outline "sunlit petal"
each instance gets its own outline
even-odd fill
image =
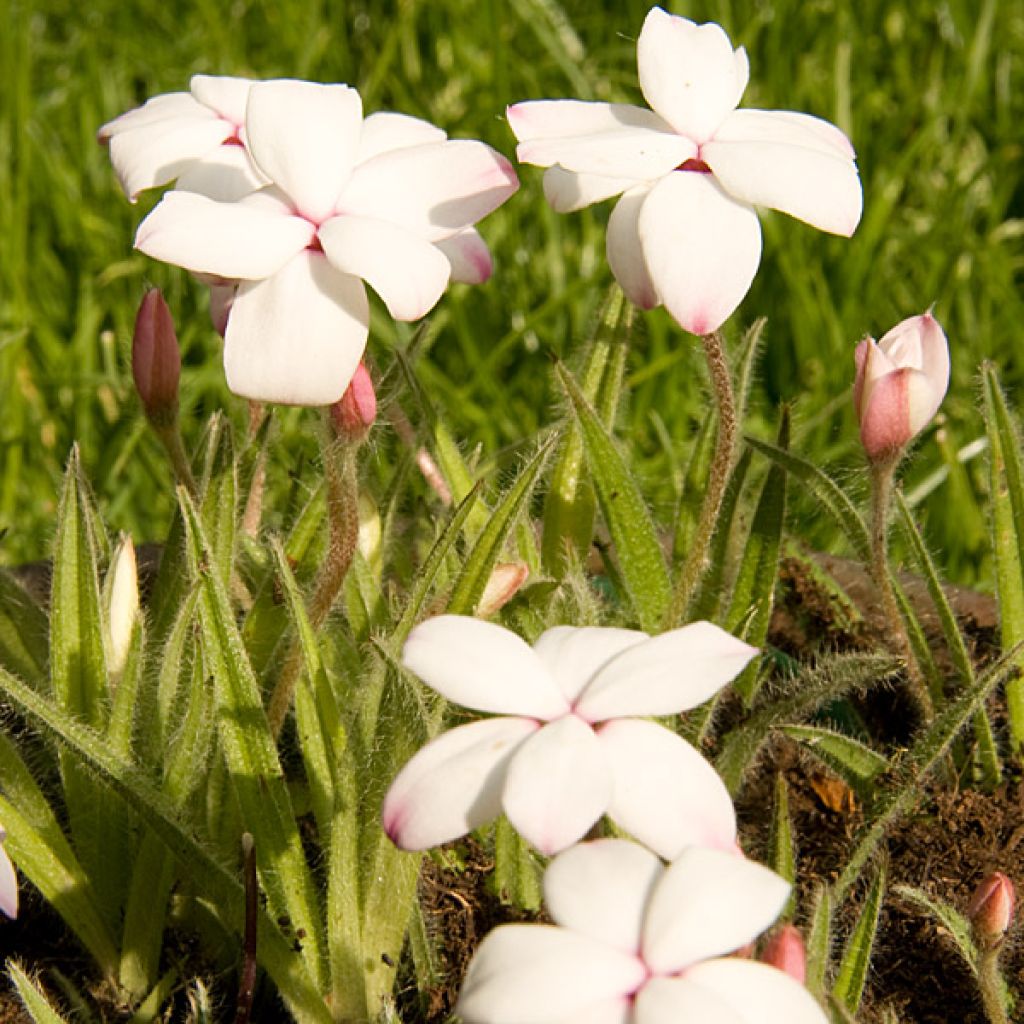
[[[567,700],[574,703],[581,691],[603,666],[622,652],[649,639],[648,635],[640,631],[619,628],[556,626],[546,630],[535,643],[533,649],[550,670]]]
[[[365,118],[361,129],[355,163],[362,163],[382,153],[410,146],[442,142],[448,137],[444,131],[427,121],[400,113],[385,111],[372,114]]]
[[[538,729],[537,723],[529,719],[503,717],[476,722],[450,730],[426,745],[405,765],[388,790],[382,809],[382,826],[397,846],[412,850],[425,849],[459,837],[496,818],[501,812],[501,799],[508,762],[525,738]]]
[[[852,160],[855,155],[853,147],[847,136],[837,127],[828,121],[803,113],[788,111],[763,110],[746,108],[732,111],[715,132],[715,141],[728,142],[772,142],[799,146],[814,149]]]
[[[493,263],[489,249],[485,241],[475,229],[468,228],[435,244],[451,264],[451,281],[469,284],[479,284],[489,279],[493,271]]]
[[[227,76],[194,75],[190,81],[190,93],[204,105],[238,128],[244,125],[247,104],[250,88],[254,83],[251,79]]]
[[[188,92],[175,92],[156,96],[148,100],[141,106],[130,110],[107,122],[101,126],[97,133],[98,142],[107,142],[115,135],[153,123],[185,117],[192,117],[207,120],[215,119],[215,115],[201,104]]]
[[[688,976],[684,978],[659,977],[651,978],[637,994],[634,1007],[633,1024],[748,1024],[745,1018],[735,1013],[728,1004],[715,993],[691,983]],[[785,1018],[781,1018],[774,1024],[783,1024]]]
[[[651,180],[661,177],[697,154],[697,145],[690,140],[672,132],[656,131],[643,127],[623,127],[611,131],[560,138],[545,138],[520,143],[516,150],[520,162],[546,167],[557,164],[566,170],[600,177],[631,178],[639,180]]]
[[[336,271],[321,253],[302,251],[267,280],[241,283],[231,308],[225,338],[224,360],[228,387],[235,393],[254,400],[310,406],[334,404],[342,396],[362,356],[368,332],[369,312],[364,286],[359,279]]]
[[[829,1018],[806,989],[782,971],[759,962],[740,958],[719,958],[695,965],[686,972],[686,982],[708,993],[712,993],[735,1012],[737,1020],[745,1024],[827,1024]]]
[[[522,102],[506,108],[509,123],[518,141],[523,142],[541,139],[567,138],[611,131],[627,127],[641,127],[656,131],[670,131],[668,124],[653,111],[633,105],[571,100],[541,100]]]
[[[628,298],[641,309],[650,309],[660,304],[658,293],[648,268],[646,256],[639,232],[639,219],[645,202],[650,194],[650,185],[644,185],[626,192],[615,206],[609,219],[606,240],[607,257],[614,276]]]

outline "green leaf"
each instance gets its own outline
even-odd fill
[[[186,491],[178,489],[186,531],[186,548],[190,568],[199,584],[199,617],[206,670],[213,679],[221,748],[242,815],[243,827],[255,838],[257,865],[268,908],[274,917],[287,917],[295,928],[306,932],[301,951],[315,985],[321,991],[327,990],[322,951],[322,924],[312,878],[305,858],[284,775],[263,706],[258,682],[245,650],[226,591],[196,509]]]
[[[717,437],[717,415],[710,410],[699,426],[697,435],[693,442],[683,481],[677,510],[673,541],[672,558],[674,563],[680,563],[685,559],[690,548],[700,514],[703,497],[706,490]]]
[[[871,561],[871,545],[869,533],[853,502],[827,474],[812,463],[775,445],[747,436],[744,441],[796,478],[806,487],[819,502],[824,511],[830,514],[849,541],[857,557],[868,565]]]
[[[451,491],[453,499],[456,503],[461,503],[474,488],[474,474],[464,459],[446,423],[439,416],[434,419],[433,427],[434,441],[439,467]],[[483,506],[470,506],[469,518],[466,523],[466,532],[468,537],[474,539],[486,528],[489,520],[488,510]]]
[[[201,486],[201,499],[199,509],[209,547],[210,564],[215,566],[223,586],[229,588],[234,562],[234,551],[238,517],[238,475],[231,425],[222,415],[217,414],[211,418]]]
[[[892,891],[897,895],[934,918],[945,935],[950,939],[973,974],[977,977],[979,952],[973,938],[971,925],[968,919],[951,905],[931,897],[922,890],[908,885],[896,885]]]
[[[502,903],[528,910],[539,911],[542,900],[540,865],[527,844],[508,821],[503,814],[495,824],[494,871],[491,881]]]
[[[874,945],[877,935],[881,910],[884,902],[886,887],[886,868],[883,862],[879,867],[860,914],[848,941],[842,957],[832,995],[850,1011],[856,1013],[861,1003]]]
[[[67,1024],[67,1020],[52,1006],[43,990],[21,967],[16,961],[11,960],[7,961],[7,972],[18,995],[33,1024]]]
[[[811,994],[820,1002],[826,997],[826,978],[831,960],[832,926],[832,898],[830,888],[823,883],[817,890],[807,942],[807,967],[806,986]]]
[[[788,785],[783,772],[777,772],[775,780],[773,810],[769,838],[768,866],[792,885],[795,884],[797,871],[796,850],[789,809]],[[779,916],[783,919],[791,918],[795,908],[796,893],[794,888]]]
[[[0,569],[0,663],[10,671],[41,688],[47,680],[48,640],[48,623],[46,614],[19,583],[11,575],[6,569]]]
[[[890,767],[887,758],[853,737],[822,727],[803,725],[780,725],[779,730],[786,735],[798,741],[827,766],[841,776],[844,781],[864,799],[870,798],[872,781]]]
[[[519,475],[490,514],[486,525],[479,535],[465,562],[449,599],[447,611],[451,614],[469,615],[473,614],[510,533],[531,496],[534,485],[553,443],[552,438],[541,445],[532,459],[524,466]]]
[[[564,366],[559,363],[556,368],[561,383],[567,394],[581,429],[588,463],[604,518],[611,535],[623,581],[642,629],[656,632],[672,595],[669,578],[658,536],[646,505],[622,455],[596,413]]]

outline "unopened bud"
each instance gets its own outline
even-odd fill
[[[17,918],[18,909],[18,888],[16,872],[12,863],[2,844],[6,838],[6,832],[0,825],[0,912],[11,919]]]
[[[131,538],[124,533],[108,568],[107,602],[108,642],[108,669],[113,680],[118,679],[125,667],[140,606],[138,589],[137,566],[135,551]]]
[[[181,365],[180,352],[172,317],[167,305],[158,289],[151,289],[142,299],[136,318],[132,349],[132,370],[136,388],[148,418],[156,427],[169,427],[176,421],[178,409],[178,393]]]
[[[487,618],[494,614],[510,601],[523,585],[529,576],[529,568],[525,563],[500,563],[495,566],[489,578],[476,608],[476,616],[483,618]]]
[[[982,880],[971,899],[967,912],[976,936],[983,945],[993,946],[1002,941],[1012,921],[1016,902],[1015,891],[1012,881],[1002,872],[995,871]]]
[[[350,441],[362,441],[377,418],[377,402],[372,380],[364,363],[360,362],[351,381],[341,399],[330,407],[330,416],[340,437]]]
[[[764,947],[760,958],[762,962],[781,970],[803,986],[806,979],[806,949],[801,933],[794,925],[785,924],[775,932]]]

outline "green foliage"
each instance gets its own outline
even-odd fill
[[[854,1014],[859,1008],[867,978],[873,949],[878,931],[881,910],[885,898],[887,871],[884,861],[876,873],[859,916],[843,952],[832,994],[835,999]]]

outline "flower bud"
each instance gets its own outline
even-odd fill
[[[891,330],[878,342],[869,337],[858,345],[855,353],[856,373],[854,388],[854,402],[859,421],[862,444],[869,459],[874,462],[893,458],[924,428],[936,413],[948,388],[950,369],[948,344],[942,328],[929,312],[905,320]]]
[[[118,679],[125,667],[140,606],[135,549],[131,539],[127,534],[123,534],[119,545],[115,552],[108,570],[107,606],[108,638],[108,669],[113,680]]]
[[[6,838],[6,832],[0,825],[0,912],[11,919],[17,918],[18,909],[18,889],[16,872],[12,863],[2,844]]]
[[[476,608],[476,617],[487,618],[493,615],[512,599],[525,582],[529,575],[529,569],[526,564],[519,562],[500,563],[495,566],[486,584]]]
[[[351,381],[341,399],[330,407],[330,416],[339,436],[348,441],[362,441],[376,419],[377,409],[376,397],[371,377],[364,363],[360,362]]]
[[[977,937],[981,943],[991,947],[1002,941],[1012,921],[1015,907],[1015,890],[1012,882],[1003,872],[995,871],[982,880],[971,899],[967,912]]]
[[[781,970],[803,986],[806,979],[806,951],[801,933],[794,925],[786,924],[777,930],[764,947],[760,958],[762,962]]]
[[[178,409],[178,392],[181,364],[179,348],[172,317],[159,289],[151,289],[142,299],[136,318],[132,349],[132,370],[135,384],[147,417],[156,427],[168,427],[176,421]]]

